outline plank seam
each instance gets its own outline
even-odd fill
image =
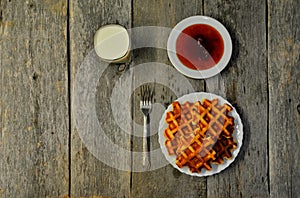
[[[3,90],[4,73],[4,69],[1,69],[2,68],[3,68],[2,64],[3,64],[2,62],[3,58],[3,54],[1,51],[0,60],[0,66],[1,83],[1,93],[0,97],[1,95],[1,101],[2,99],[4,94],[3,93],[2,88]],[[5,135],[3,133],[4,123],[3,108],[1,105],[0,113],[1,119],[0,134],[0,138],[2,141],[3,137],[1,136]],[[3,18],[2,8],[1,4],[1,0],[0,1],[0,22],[2,22]],[[0,42],[3,39],[2,34],[0,31]],[[2,41],[0,44],[1,48],[2,49],[3,49],[2,45]]]
[[[201,10],[201,14],[204,15],[205,15],[205,9],[204,8],[205,4],[204,0],[202,0],[202,5],[200,6],[202,6]],[[203,84],[204,88],[203,86],[203,91],[206,92],[207,90],[207,85],[206,80],[203,80],[204,83]]]
[[[0,93],[1,101],[2,99],[4,94],[3,93],[2,88],[3,90],[4,73],[4,69],[1,69],[2,68],[3,68],[2,64],[4,63],[2,63],[3,57],[3,53],[1,53],[0,58],[0,69],[1,81],[1,86],[0,84],[1,91],[1,95]],[[3,134],[4,122],[4,115],[3,115],[4,113],[3,106],[1,106],[0,111],[1,120],[0,133],[0,137],[1,141],[3,138],[4,132]],[[1,9],[1,13],[2,15],[2,11]],[[1,50],[2,49],[2,45],[1,46]],[[3,44],[1,43],[3,42],[0,43],[1,44]],[[2,103],[2,101],[0,102]]]
[[[69,177],[68,182],[69,180],[68,189],[68,196],[71,197],[71,176],[72,178],[71,169],[71,130],[72,132],[71,127],[72,122],[71,115],[71,65],[70,40],[70,0],[67,0],[67,26],[66,30],[67,38],[67,58],[68,76],[68,98],[69,108],[68,112],[69,116],[69,128],[68,147],[68,170],[68,175]]]
[[[130,171],[129,192],[130,193],[129,197],[131,197],[133,186],[133,170],[132,172],[133,168],[133,145],[134,147],[133,142],[134,137],[133,121],[131,121],[131,128],[132,132],[131,130],[130,141]],[[133,116],[134,110],[134,102],[132,99],[131,104],[131,113]],[[132,82],[131,88],[133,91],[134,86]],[[132,81],[133,83],[134,75],[134,74],[132,74]],[[130,68],[130,65],[129,66]]]
[[[205,183],[206,183],[205,187],[206,189],[205,188],[206,198],[208,195],[208,180],[206,176],[205,178]],[[202,5],[201,14],[204,15],[205,15],[205,0],[202,0]],[[204,84],[203,82],[203,89],[205,93],[207,90],[207,84],[205,80],[203,80]]]
[[[269,118],[270,110],[269,105],[270,107],[270,102],[269,97],[270,99],[269,84],[269,40],[269,26],[270,28],[269,21],[269,0],[266,0],[265,3],[266,4],[265,8],[265,12],[266,30],[266,53],[267,73],[266,77],[267,83],[267,99],[268,103],[267,108],[267,152],[268,170],[267,168],[268,176],[268,186],[267,184],[268,189],[269,197],[270,195],[270,154],[269,141],[270,137],[269,130],[269,124],[270,120]]]
[[[204,2],[205,4],[204,0],[202,0],[202,11],[201,9],[202,15],[204,15]]]
[[[129,196],[130,198],[132,194],[133,182],[133,171],[132,173],[133,167],[133,133],[134,133],[133,126],[133,121],[131,121],[131,129],[132,129],[130,137],[130,170],[129,187]],[[130,25],[129,23],[130,28],[133,28],[134,10],[134,0],[131,0],[131,18]],[[134,110],[134,101],[131,101],[131,113],[133,116]],[[134,88],[134,83],[133,83],[131,85],[131,90],[135,89]],[[134,74],[132,74],[132,83],[134,78]],[[130,61],[129,68],[130,68],[132,61],[131,59]]]

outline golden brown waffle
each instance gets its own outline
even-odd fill
[[[207,170],[211,170],[211,163],[222,164],[225,158],[228,159],[232,157],[232,151],[236,148],[237,144],[233,137],[234,125],[234,118],[227,114],[232,110],[232,107],[227,104],[220,105],[218,99],[209,100],[205,99],[201,104],[199,101],[194,103],[186,102],[181,105],[178,101],[172,103],[173,110],[166,113],[166,121],[168,125],[164,132],[166,138],[165,145],[170,156],[171,155],[176,155],[176,163],[179,168],[186,166],[188,166],[191,172],[200,172],[202,168],[206,168]]]

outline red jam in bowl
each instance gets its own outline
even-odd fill
[[[176,42],[176,53],[178,58],[182,64],[191,69],[196,70],[205,70],[210,68],[214,66],[219,62],[223,55],[224,51],[224,42],[220,33],[216,29],[209,25],[205,24],[195,24],[190,26],[189,26],[182,31],[179,35]]]

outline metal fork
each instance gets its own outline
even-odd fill
[[[148,133],[150,129],[150,118],[149,114],[151,113],[152,107],[152,101],[154,89],[151,90],[149,85],[145,85],[141,86],[141,95],[140,108],[142,112],[144,115],[144,121],[143,140],[143,158],[142,162],[143,166],[147,166],[146,165],[150,166],[150,156],[146,154],[148,154]]]

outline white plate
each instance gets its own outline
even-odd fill
[[[232,53],[232,43],[231,38],[226,28],[218,21],[210,17],[204,16],[192,16],[181,21],[174,27],[169,36],[167,46],[167,50],[169,58],[171,62],[178,71],[187,76],[193,78],[199,79],[203,79],[211,77],[221,72],[225,68],[229,61]],[[224,52],[222,57],[218,63],[214,66],[208,69],[204,70],[194,70],[187,67],[181,63],[176,54],[176,42],[179,35],[183,30],[189,26],[193,25],[195,24],[206,24],[211,26],[217,30],[221,35],[223,39],[224,43]]]
[[[237,142],[237,148],[233,151],[231,159],[225,159],[223,164],[212,164],[212,170],[208,171],[204,168],[202,168],[200,173],[192,173],[187,166],[180,168],[176,165],[176,155],[169,155],[167,150],[165,144],[166,139],[164,135],[164,130],[169,126],[165,121],[166,113],[172,110],[172,104],[170,104],[164,113],[160,121],[158,134],[160,147],[163,153],[167,160],[170,164],[181,172],[189,175],[201,177],[204,176],[209,176],[220,172],[226,168],[234,161],[240,150],[242,144],[243,136],[243,126],[240,117],[236,111],[236,110],[228,101],[221,97],[217,95],[210,93],[200,92],[196,92],[198,93],[193,93],[185,95],[175,100],[182,104],[187,101],[192,102],[201,101],[201,102],[205,99],[211,100],[216,98],[219,99],[219,104],[223,104],[226,103],[232,107],[233,107],[232,111],[228,114],[234,118],[235,129],[233,135],[234,138]]]

